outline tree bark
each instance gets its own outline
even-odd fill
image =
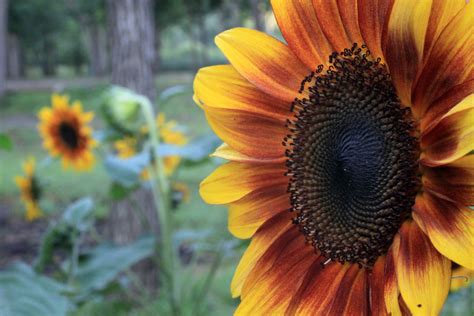
[[[130,89],[149,98],[153,103],[156,98],[156,90],[154,78],[155,54],[155,27],[154,22],[152,0],[107,0],[107,32],[110,40],[111,72],[111,82]],[[116,243],[121,244],[128,244],[144,233],[152,233],[158,237],[160,233],[158,221],[150,191],[144,187],[137,190],[129,200],[122,201],[112,205],[109,216],[104,228],[104,233]],[[144,262],[135,269],[147,288],[156,290],[157,280],[157,270],[148,262]],[[129,201],[135,201],[134,205]]]
[[[256,29],[264,32],[265,31],[265,27],[263,14],[262,5],[263,5],[262,0],[251,0],[252,13],[254,20]]]
[[[108,0],[108,25],[110,29],[112,66],[111,80],[113,84],[123,86],[142,94],[155,101],[156,95],[153,68],[155,60],[155,38],[154,34],[155,30],[153,12],[152,0]]]
[[[20,43],[17,35],[13,34],[9,34],[7,41],[7,78],[16,79],[20,78],[22,70],[21,61],[22,63],[21,50]]]
[[[0,0],[0,96],[4,95],[6,88],[6,61],[7,39],[7,7],[8,3],[7,0]]]

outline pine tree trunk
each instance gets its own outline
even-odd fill
[[[154,101],[156,97],[153,68],[155,60],[155,38],[154,34],[155,30],[153,12],[153,0],[108,0],[108,23],[110,27],[112,68],[111,79],[112,83],[118,85],[126,87],[139,93],[145,95]]]
[[[8,6],[7,0],[0,0],[0,96],[4,95],[6,88],[6,61],[7,39],[7,4]]]
[[[252,13],[254,20],[256,29],[264,32],[266,30],[265,29],[262,6],[263,4],[261,0],[251,0]]]

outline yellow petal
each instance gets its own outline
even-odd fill
[[[449,290],[451,274],[451,261],[439,253],[432,245],[429,239],[421,230],[416,223],[411,221],[403,224],[400,230],[400,245],[395,267],[399,289],[404,300],[413,315],[438,315],[441,311],[448,294]]]
[[[253,30],[241,28],[236,28],[224,32],[218,35],[215,40],[217,45],[240,74],[260,89],[266,93],[291,103],[299,94],[298,92],[300,88],[302,80],[309,74],[310,70],[305,66],[298,59],[287,46],[274,38],[264,33]]]
[[[442,254],[457,263],[474,270],[474,259],[473,255],[474,243],[474,212],[465,207],[460,207],[449,201],[434,196],[427,192],[417,197],[415,206],[413,208],[413,218],[428,236],[435,248]]]
[[[234,162],[229,162],[219,167],[201,183],[200,188],[201,197],[209,204],[224,204],[236,201],[253,191],[259,188],[285,183],[288,181],[284,174],[285,170],[284,165],[256,164],[250,164]]]

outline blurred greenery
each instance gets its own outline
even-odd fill
[[[17,198],[18,190],[13,181],[14,176],[21,173],[21,161],[29,155],[35,155],[39,163],[38,175],[46,187],[45,191],[46,199],[50,202],[42,206],[45,211],[53,215],[62,210],[58,206],[64,206],[83,196],[93,195],[95,202],[94,213],[103,217],[108,211],[110,200],[109,196],[110,180],[100,160],[91,172],[80,174],[62,169],[59,162],[51,159],[43,149],[36,128],[37,123],[36,114],[41,107],[50,104],[50,92],[32,91],[19,93],[9,93],[1,102],[0,133],[8,135],[13,142],[14,150],[2,153],[0,157],[0,202],[11,206],[18,218],[23,217],[23,207]],[[217,248],[223,240],[234,240],[227,231],[227,216],[225,207],[208,205],[201,200],[198,191],[200,181],[214,170],[219,161],[209,160],[207,162],[184,164],[173,178],[178,181],[186,183],[190,190],[190,198],[188,203],[181,203],[175,211],[175,218],[180,236],[198,232],[204,232],[202,247]],[[222,258],[222,263],[216,271],[215,279],[211,286],[208,302],[209,315],[230,315],[238,302],[230,297],[230,280],[243,248],[239,247]],[[199,107],[194,104],[191,97],[191,90],[169,97],[161,110],[170,119],[174,119],[184,126],[188,135],[192,138],[206,135],[211,132]],[[90,302],[81,307],[74,315],[118,315],[125,310],[134,315],[155,315],[160,302],[151,300],[147,304],[138,306],[132,303],[121,300],[113,300]],[[108,87],[104,85],[88,89],[72,89],[64,91],[73,100],[81,100],[85,109],[91,111],[97,111],[102,101],[103,94]],[[157,78],[156,86],[159,92],[176,85],[192,85],[193,74],[188,72],[165,73]],[[193,275],[204,274],[212,266],[212,262],[203,261],[196,267],[188,267]],[[94,122],[95,129],[104,126],[97,118]]]

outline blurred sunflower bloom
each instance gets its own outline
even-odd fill
[[[274,0],[271,5],[287,45],[261,32],[238,27],[217,35],[216,44],[232,64],[202,68],[194,81],[195,101],[204,111],[209,124],[225,143],[212,155],[229,160],[201,183],[200,194],[210,204],[229,204],[229,230],[238,238],[253,238],[236,270],[231,286],[232,296],[242,298],[235,315],[397,315],[409,313],[416,315],[436,315],[440,313],[451,286],[452,262],[474,270],[473,212],[467,207],[474,204],[474,155],[468,155],[474,148],[474,82],[472,61],[474,17],[474,3],[461,0],[446,1],[366,0],[344,2],[313,0],[292,1]]]
[[[94,116],[92,112],[83,112],[81,103],[77,101],[70,105],[68,97],[54,94],[52,96],[52,107],[43,107],[39,113],[39,130],[43,140],[43,145],[53,157],[57,156],[61,157],[63,167],[67,168],[71,167],[78,171],[88,170],[93,167],[95,160],[92,149],[97,146],[97,142],[92,138],[92,130],[89,124]]]
[[[21,199],[26,207],[25,218],[29,221],[33,221],[43,216],[42,212],[38,204],[41,196],[41,189],[35,174],[35,165],[36,165],[34,157],[29,157],[23,164],[23,168],[24,176],[15,176],[15,181],[17,185],[21,192]]]

